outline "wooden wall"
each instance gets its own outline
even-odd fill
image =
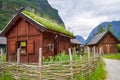
[[[66,37],[60,36],[59,37],[58,41],[59,39],[58,44],[58,53],[62,53],[60,52],[65,51],[68,55],[68,49],[71,48],[70,40],[71,39]]]
[[[43,56],[47,57],[52,56],[58,55],[56,54],[63,52],[61,51],[65,51],[68,55],[68,47],[69,49],[71,47],[70,42],[70,38],[65,37],[58,34],[54,34],[49,32],[45,32],[43,36]],[[52,50],[50,50],[50,45],[53,45],[54,47],[54,49]]]
[[[7,35],[7,60],[10,61],[16,61],[16,54],[18,46],[18,42],[21,41],[27,41],[27,54],[25,55],[20,55],[20,61],[23,62],[37,62],[38,60],[38,52],[40,47],[42,47],[42,32],[38,31],[39,30],[35,28],[34,25],[33,25],[21,18],[20,19],[19,18],[13,26],[12,24],[12,28],[8,31],[6,35]]]
[[[106,36],[105,35],[103,39],[102,37],[102,39],[98,44],[89,46],[91,49],[92,52],[92,48],[95,46],[98,50],[101,46],[105,54],[106,53],[117,53],[118,51],[118,47],[117,46],[118,42],[116,40],[112,35],[108,34]]]
[[[103,47],[104,52],[107,53],[117,53],[118,51],[117,44],[118,44],[114,37],[109,34],[107,34],[102,40],[101,42],[100,40],[100,44],[99,42],[98,47]]]
[[[22,18],[20,18],[15,22],[14,23],[16,24],[12,25],[10,26],[12,26],[10,30],[9,31],[8,30],[6,34],[7,40],[7,61],[16,61],[17,57],[17,50],[19,46],[21,40],[22,41],[26,41],[27,43],[27,49],[26,54],[20,54],[20,62],[38,62],[39,50],[39,48],[42,48],[43,50],[43,54],[41,54],[45,57],[54,56],[58,54],[56,53],[61,53],[62,51],[66,51],[67,54],[68,52],[68,48],[72,47],[70,45],[70,38],[64,36],[58,35],[60,34],[52,31],[50,32],[48,31],[42,32],[38,29],[32,24],[26,21]],[[52,48],[53,46],[54,48],[54,49]]]

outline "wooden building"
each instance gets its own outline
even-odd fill
[[[6,38],[5,37],[1,37],[0,35],[0,51],[2,47],[4,54],[6,51]]]
[[[95,47],[97,52],[98,52],[101,47],[103,51],[105,53],[117,53],[118,52],[118,48],[117,45],[119,42],[120,41],[116,38],[117,37],[113,35],[110,31],[106,31],[106,32],[101,33],[97,35],[88,43],[88,47],[90,47],[90,49],[93,53],[93,47]]]
[[[62,27],[57,24],[53,24],[51,21],[51,23],[49,26],[48,22],[50,22],[33,14],[29,12],[25,11],[22,12],[18,12],[15,16],[3,31],[1,34],[1,35],[6,37],[7,39],[7,61],[16,61],[17,54],[17,49],[20,48],[20,62],[26,62],[24,63],[33,62],[38,62],[39,50],[39,48],[42,48],[42,56],[46,57],[46,58],[50,56],[54,56],[63,51],[67,51],[65,52],[68,53],[68,48],[72,47],[71,46],[70,43],[70,39],[73,38],[73,34],[66,30]],[[52,23],[53,25],[51,26]],[[44,20],[46,21],[43,21]]]
[[[72,48],[72,51],[78,53],[80,53],[80,48],[81,50],[80,46],[81,42],[80,44],[80,41],[79,41],[75,38],[70,40]]]

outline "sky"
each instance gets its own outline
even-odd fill
[[[79,35],[83,37],[85,39],[87,38],[89,34],[92,30],[93,29],[98,25],[103,22],[107,22],[116,21],[120,20],[120,0],[48,0],[48,1],[51,5],[53,8],[57,9],[60,16],[65,24],[65,27],[69,30],[75,34],[73,35]]]

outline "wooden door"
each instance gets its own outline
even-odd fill
[[[27,41],[19,41],[18,44],[18,48],[20,48],[20,62],[25,63],[29,62],[28,61],[28,57],[27,48]]]
[[[108,44],[106,44],[106,53],[110,53],[110,45]]]

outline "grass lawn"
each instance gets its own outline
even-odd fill
[[[105,58],[111,59],[115,59],[120,60],[120,53],[116,53],[118,54],[112,54],[102,56]]]
[[[105,68],[104,70],[105,64],[103,60],[102,60],[99,62],[99,66],[98,64],[95,70],[92,74],[90,78],[90,80],[105,80],[106,79],[106,75],[107,75]]]

